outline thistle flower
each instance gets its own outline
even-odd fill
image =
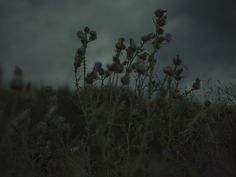
[[[157,9],[154,13],[157,18],[159,18],[163,16],[164,15],[166,15],[164,14],[168,11],[167,10],[161,9]]]
[[[200,88],[200,80],[201,79],[197,78],[196,79],[192,85],[192,90],[199,90]]]
[[[166,75],[171,76],[172,76],[174,72],[173,73],[173,69],[172,66],[168,66],[164,67],[163,71]]]
[[[126,55],[128,60],[129,60],[133,57],[134,53],[135,52],[131,49],[130,48],[130,47],[126,49]]]
[[[147,42],[155,37],[156,36],[152,33],[149,33],[149,34],[142,36],[141,40],[145,43],[146,42]]]
[[[93,72],[94,71],[95,72],[97,72],[102,69],[102,63],[100,62],[96,62],[94,66]]]
[[[93,41],[97,39],[97,35],[96,31],[90,31],[90,34],[89,41]]]
[[[180,58],[178,54],[173,60],[173,64],[177,66],[181,65],[182,64],[182,60]]]

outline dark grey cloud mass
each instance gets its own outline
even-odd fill
[[[168,9],[168,23],[165,29],[173,35],[173,42],[168,46],[164,46],[159,54],[158,59],[160,67],[170,62],[175,54],[180,54],[189,70],[186,74],[186,82],[193,79],[197,76],[204,79],[213,78],[228,82],[236,82],[236,56],[235,52],[236,26],[235,20],[236,16],[236,1],[232,0],[200,0],[196,1],[184,0],[173,1],[169,0],[57,0],[0,0],[0,65],[4,68],[6,81],[11,78],[15,63],[24,69],[25,75],[25,80],[29,80],[35,83],[41,83],[52,84],[56,86],[66,84],[73,84],[73,59],[76,48],[80,46],[79,42],[76,38],[75,33],[87,25],[97,31],[98,35],[98,39],[89,46],[88,52],[89,68],[96,60],[110,61],[114,53],[114,44],[118,37],[124,37],[127,39],[131,37],[138,41],[142,35],[153,30],[152,18],[153,12],[156,8],[164,8]]]

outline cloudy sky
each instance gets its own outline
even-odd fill
[[[43,83],[57,86],[67,84],[73,84],[73,59],[76,49],[81,45],[75,34],[85,26],[88,26],[97,31],[98,35],[98,39],[94,42],[90,44],[88,51],[88,57],[89,68],[95,61],[99,60],[109,62],[114,54],[114,44],[119,37],[124,37],[128,40],[131,37],[138,41],[142,35],[154,31],[152,20],[153,12],[158,8],[166,8],[168,11],[168,23],[165,29],[173,35],[173,42],[168,46],[164,46],[158,55],[159,67],[161,67],[172,61],[173,55],[180,54],[189,70],[185,73],[186,81],[199,77],[203,79],[218,79],[227,82],[236,82],[236,47],[235,43],[236,35],[236,13],[235,9],[236,5],[236,0],[143,0],[0,0],[0,65],[4,70],[6,80],[11,79],[15,64],[23,68],[25,75],[25,80],[31,81],[35,83]]]

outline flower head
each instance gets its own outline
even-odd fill
[[[96,62],[94,66],[94,70],[93,68],[94,72],[97,72],[102,69],[102,63],[100,62]]]

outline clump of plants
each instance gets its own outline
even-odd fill
[[[190,176],[235,176],[235,170],[230,165],[234,166],[236,159],[236,153],[235,118],[236,110],[232,95],[228,88],[226,93],[232,104],[228,105],[224,102],[217,102],[207,99],[202,103],[192,100],[193,93],[199,90],[202,84],[199,78],[195,79],[191,87],[186,90],[180,90],[184,72],[183,61],[179,55],[175,55],[171,64],[162,69],[163,78],[157,74],[158,55],[161,47],[170,43],[172,39],[171,34],[164,32],[167,19],[167,10],[159,9],[154,12],[153,22],[155,31],[144,35],[139,40],[119,38],[115,44],[115,53],[108,65],[104,65],[101,61],[95,62],[92,71],[88,71],[86,63],[88,59],[86,55],[87,49],[97,37],[97,32],[87,27],[76,34],[82,45],[77,49],[74,61],[75,92],[65,88],[54,89],[49,86],[34,89],[30,83],[25,82],[23,71],[20,66],[16,66],[10,86],[10,90],[0,84],[0,168],[2,176],[11,176],[62,177],[67,176],[100,177],[107,176],[117,177]]]

